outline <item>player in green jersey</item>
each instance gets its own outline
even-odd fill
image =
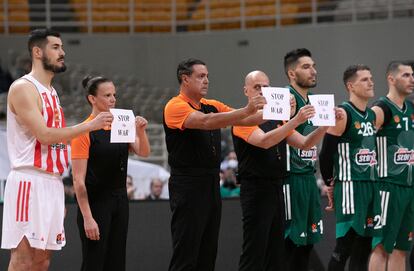
[[[288,156],[290,176],[285,180],[284,189],[286,212],[286,221],[285,238],[288,270],[307,270],[310,253],[314,244],[320,240],[323,230],[320,206],[320,196],[314,175],[317,156],[317,150],[315,146],[308,150],[303,150],[291,147],[288,150]],[[286,54],[284,61],[285,72],[289,80],[289,86],[291,93],[295,97],[296,103],[295,116],[302,106],[309,104],[308,99],[309,89],[315,87],[317,82],[316,77],[317,73],[313,59],[309,50],[303,48],[296,49]],[[305,136],[312,132],[315,128],[309,120],[296,128],[296,131]]]
[[[370,261],[369,270],[384,270],[387,265],[389,270],[405,270],[406,252],[410,250],[413,236],[414,222],[414,195],[412,186],[414,170],[414,105],[405,98],[414,91],[414,84],[413,69],[409,64],[395,60],[388,65],[386,74],[389,91],[386,97],[381,97],[372,108],[376,114],[378,161],[378,170],[380,185],[381,204],[382,210],[381,222],[383,226],[383,238],[374,238],[373,243],[374,248]]]
[[[336,245],[328,266],[328,270],[333,271],[344,270],[346,262],[350,257],[349,270],[367,270],[368,260],[371,250],[372,236],[378,236],[381,232],[381,209],[378,185],[376,184],[377,176],[377,167],[375,117],[374,111],[367,107],[368,102],[374,95],[374,85],[369,67],[365,65],[351,65],[344,71],[343,80],[349,95],[349,101],[344,102],[340,107],[346,117],[336,122],[336,126],[330,127],[325,137],[320,155],[320,167],[323,179],[330,188],[329,199],[330,204],[329,209],[335,208],[336,222]]]

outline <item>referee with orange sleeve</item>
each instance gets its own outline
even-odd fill
[[[126,271],[126,249],[129,215],[129,208],[126,183],[129,150],[133,151],[137,155],[145,157],[150,154],[150,146],[146,132],[147,120],[138,115],[135,119],[136,138],[133,143],[111,143],[111,126],[99,130],[83,134],[72,140],[72,170],[74,187],[78,204],[78,210],[77,221],[82,248],[82,260],[81,271],[104,271],[109,270]],[[92,122],[100,112],[109,112],[111,108],[115,108],[116,102],[116,88],[113,82],[107,78],[99,76],[86,76],[82,82],[86,92],[86,98],[92,109],[89,117],[84,123]]]
[[[240,198],[242,210],[243,230],[243,245],[239,265],[239,271],[259,271],[284,270],[286,265],[284,258],[284,230],[285,210],[289,213],[289,207],[284,205],[283,181],[287,176],[287,159],[286,144],[304,149],[310,149],[325,133],[327,128],[321,127],[305,137],[293,129],[314,116],[315,112],[313,106],[305,104],[291,120],[287,122],[269,120],[257,126],[248,127],[234,126],[232,131],[234,146],[238,159],[238,179],[241,184],[241,191]],[[244,93],[249,98],[262,94],[262,87],[269,87],[269,77],[261,71],[253,71],[248,74],[245,79]]]
[[[170,204],[172,215],[171,227],[173,247],[173,252],[169,270],[174,271],[181,270],[206,271],[214,270],[216,257],[221,216],[221,202],[219,190],[219,176],[221,145],[220,128],[232,125],[254,125],[262,122],[262,114],[256,111],[265,105],[265,99],[259,95],[250,99],[246,107],[235,110],[218,101],[203,98],[207,95],[209,82],[207,66],[203,61],[195,59],[188,59],[179,64],[177,70],[177,76],[180,87],[180,93],[168,102],[164,110],[164,126],[167,148],[169,155],[168,159],[171,170],[171,176],[169,182]]]

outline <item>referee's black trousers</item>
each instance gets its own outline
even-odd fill
[[[239,263],[239,271],[256,271],[285,270],[284,257],[284,227],[285,219],[283,189],[283,180],[255,179],[241,179],[241,192],[240,197],[242,210],[243,232],[243,239],[242,252]]]
[[[126,245],[129,215],[129,202],[127,196],[126,189],[120,189],[119,191],[111,192],[107,191],[97,196],[89,196],[89,203],[93,217],[99,228],[100,240],[94,241],[87,238],[84,229],[84,221],[81,213],[78,207],[78,215],[77,220],[82,246],[82,262],[81,271],[125,271]]]
[[[214,271],[217,251],[219,230],[221,217],[221,201],[219,187],[219,177],[217,173],[205,176],[171,176],[169,183],[170,205],[172,213],[171,228],[173,248],[173,252],[169,267],[169,271]]]

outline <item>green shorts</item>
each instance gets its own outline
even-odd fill
[[[339,181],[335,183],[334,190],[334,202],[336,221],[336,238],[344,237],[351,227],[360,235],[368,237],[381,236],[382,229],[381,218],[381,204],[378,183],[370,181]]]
[[[399,250],[408,251],[411,249],[412,242],[414,234],[413,232],[414,224],[414,188],[410,187],[402,186],[386,182],[381,182],[379,187],[380,191],[382,212],[381,219],[382,217],[383,232],[382,237],[374,237],[372,245],[374,247],[381,243],[387,253],[392,253],[394,248]]]
[[[320,240],[323,233],[323,226],[321,217],[320,198],[320,193],[316,183],[315,175],[299,175],[291,174],[285,181],[284,185],[285,207],[286,223],[285,238],[289,238],[297,245],[302,245],[315,244]]]

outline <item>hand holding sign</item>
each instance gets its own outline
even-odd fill
[[[90,120],[90,124],[92,127],[91,131],[107,128],[105,127],[110,127],[113,120],[113,117],[111,113],[109,112],[100,112],[91,122]]]
[[[315,113],[315,110],[313,106],[311,105],[306,105],[302,107],[293,119],[295,119],[301,124],[305,122],[309,119],[314,117]]]
[[[263,119],[276,120],[290,120],[290,111],[291,107],[290,98],[290,94],[289,89],[285,88],[262,87],[262,91],[263,95],[266,99],[267,104],[263,107]]]
[[[314,126],[335,126],[335,120],[334,99],[334,95],[330,94],[328,95],[310,95],[308,96],[310,104],[314,106],[315,110],[315,115],[311,120]]]
[[[116,109],[110,109],[110,111],[114,117],[112,124],[111,131],[111,143],[130,143],[135,142],[136,134],[136,129],[135,118],[132,110]]]
[[[250,98],[246,107],[250,115],[255,113],[259,110],[263,108],[263,107],[266,103],[266,101],[264,97],[260,95],[257,95],[257,96]]]
[[[135,119],[136,126],[137,132],[142,131],[144,131],[146,129],[148,122],[146,119],[140,116],[136,116]]]
[[[296,107],[297,105],[295,96],[292,94],[290,94],[290,109],[291,107],[290,112],[291,112],[290,115],[291,119],[293,117],[296,111]]]

